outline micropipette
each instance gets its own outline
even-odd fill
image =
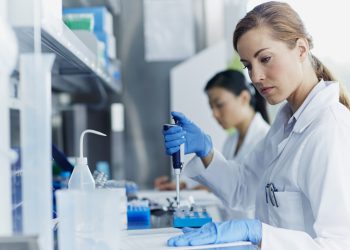
[[[180,203],[180,176],[182,167],[181,156],[181,148],[180,150],[172,154],[172,164],[176,178],[176,199],[177,207],[179,207]],[[177,126],[173,124],[164,124],[163,128],[165,131],[172,127]]]

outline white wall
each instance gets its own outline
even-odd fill
[[[178,111],[183,113],[199,126],[207,133],[211,135],[214,145],[220,150],[227,135],[225,131],[221,128],[212,115],[206,94],[203,90],[207,82],[214,74],[227,68],[226,61],[226,43],[222,41],[208,48],[186,61],[178,65],[171,70],[170,79],[171,110]],[[185,156],[185,163],[189,160],[191,156]]]
[[[7,0],[0,0],[0,17],[4,19],[8,18],[7,17]]]

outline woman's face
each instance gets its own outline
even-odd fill
[[[242,98],[243,95],[237,96],[224,88],[220,87],[214,87],[207,91],[207,94],[209,99],[209,103],[213,113],[213,115],[218,122],[224,129],[228,129],[237,126],[244,118],[243,114],[244,114],[246,106],[250,107],[249,106],[249,101],[248,104],[246,98]]]
[[[266,27],[259,27],[246,32],[238,41],[237,46],[237,50],[244,65],[248,70],[251,80],[262,96],[271,104],[276,104],[288,98],[292,98],[293,94],[298,88],[301,85],[303,72],[300,57],[300,52],[297,46],[293,49],[289,48],[286,43],[272,38],[270,29]]]

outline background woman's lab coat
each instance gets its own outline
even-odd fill
[[[339,84],[321,81],[311,92],[297,112],[295,123],[290,132],[286,134],[291,113],[288,103],[282,107],[266,137],[245,160],[243,165],[232,167],[233,162],[228,162],[219,152],[215,151],[213,161],[207,169],[194,163],[194,168],[187,168],[187,174],[199,182],[210,187],[228,206],[254,207],[251,201],[256,197],[256,217],[263,222],[262,243],[262,250],[296,250],[300,249],[315,250],[346,250],[350,249],[350,112],[339,101]],[[265,188],[268,183],[273,183],[278,190],[275,194],[279,207],[273,206],[270,200],[266,198]]]

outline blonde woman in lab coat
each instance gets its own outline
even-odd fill
[[[180,113],[172,113],[180,125],[169,130],[164,136],[167,152],[172,153],[184,142],[186,153],[195,153],[200,159],[202,165],[194,164],[194,168],[187,168],[194,179],[210,187],[228,206],[256,207],[256,219],[234,220],[217,223],[209,223],[196,230],[187,230],[182,234],[168,240],[168,245],[173,246],[196,245],[240,241],[249,241],[265,250],[322,250],[350,250],[350,152],[350,123],[349,100],[341,87],[327,69],[312,53],[313,42],[298,14],[286,3],[268,2],[257,6],[240,21],[235,29],[233,43],[255,86],[271,105],[287,100],[280,110],[266,137],[245,160],[243,164],[232,167],[233,162],[226,161],[222,155],[212,147],[211,138]]]

